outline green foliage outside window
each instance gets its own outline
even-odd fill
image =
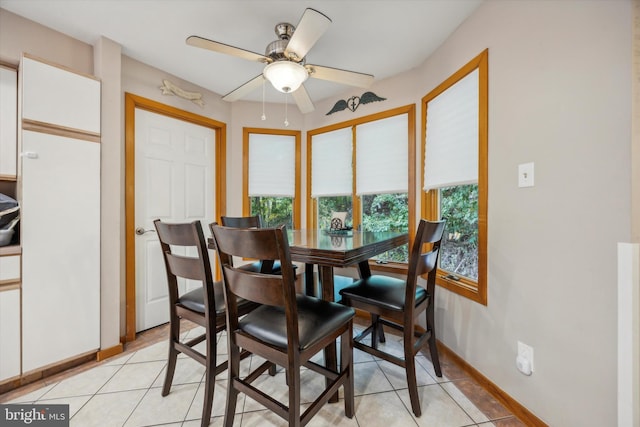
[[[408,232],[408,196],[405,192],[400,194],[390,194],[368,195],[362,196],[362,210],[363,214],[362,223],[362,230],[371,231],[389,231]],[[404,245],[382,254],[375,258],[379,261],[392,262],[408,262],[408,245]]]
[[[390,194],[368,195],[362,196],[362,216],[361,229],[365,231],[393,231],[408,232],[408,194],[403,194]],[[346,223],[352,226],[352,196],[336,196],[334,197],[322,197],[318,199],[318,228],[323,229],[329,229],[332,212],[348,212]],[[405,245],[377,256],[377,261],[392,262],[408,262],[408,247]]]
[[[251,215],[260,215],[262,227],[277,227],[285,224],[289,230],[293,228],[293,199],[289,197],[251,197]]]
[[[318,228],[325,230],[330,228],[331,216],[332,212],[347,212],[346,223],[348,225],[353,225],[352,214],[352,196],[333,196],[331,197],[322,197],[318,198]]]
[[[477,280],[478,276],[478,186],[474,184],[443,188],[440,191],[440,216],[447,221],[441,248],[440,261],[440,268],[454,274]]]

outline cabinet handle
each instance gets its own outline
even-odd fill
[[[146,233],[153,232],[155,233],[155,230],[149,229],[151,230],[146,230],[142,227],[139,227],[135,229],[135,233],[138,235],[142,235]]]
[[[34,152],[22,152],[21,155],[23,157],[25,157],[29,159],[37,159],[38,157],[38,153]]]

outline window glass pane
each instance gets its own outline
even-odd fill
[[[408,193],[365,195],[361,197],[362,205],[362,230],[369,231],[393,231],[408,232]],[[374,258],[380,262],[408,262],[408,245],[403,246],[379,255]]]
[[[319,197],[317,202],[318,212],[317,224],[319,229],[329,229],[332,215],[332,212],[347,212],[346,224],[350,226],[353,224],[352,213],[352,196],[334,196],[332,197]]]
[[[251,215],[260,215],[262,227],[277,227],[285,224],[289,230],[293,228],[293,198],[289,197],[251,197]]]
[[[478,280],[478,188],[477,184],[441,188],[440,193],[440,216],[447,221],[441,248],[440,261],[440,268],[455,276],[463,276],[474,280]]]

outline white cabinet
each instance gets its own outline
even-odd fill
[[[24,57],[21,68],[22,104],[22,125],[20,181],[22,268],[22,369],[24,373],[99,349],[100,343],[100,145],[99,140],[100,106],[100,85],[97,80]]]
[[[0,382],[7,379],[20,375],[20,259],[20,255],[10,255],[8,256],[0,256]]]
[[[17,72],[18,71],[0,66],[0,179],[8,179],[16,177],[17,169],[16,155],[17,145]]]
[[[22,60],[21,72],[22,76],[22,118],[34,122],[53,125],[78,132],[100,133],[100,82],[93,78],[66,70],[26,56]]]
[[[20,375],[20,289],[2,290],[0,287],[0,382],[7,379]]]
[[[21,271],[20,264],[20,255],[11,255],[7,256],[0,256],[0,285],[10,285],[19,284],[21,275],[20,272]]]

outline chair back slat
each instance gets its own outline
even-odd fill
[[[204,274],[202,261],[198,258],[184,256],[171,253],[166,253],[165,256],[171,273],[176,276],[182,278],[201,281],[207,280]]]
[[[243,228],[261,228],[260,215],[253,215],[255,216],[237,217],[221,216],[221,224],[226,227]]]
[[[198,246],[199,238],[197,231],[190,225],[194,223],[173,223],[161,222],[159,219],[153,222],[156,226],[156,230],[160,241],[169,245],[180,246]]]
[[[239,257],[266,260],[278,260],[282,255],[282,249],[274,246],[278,241],[274,235],[275,229],[252,229],[228,227],[222,227],[219,236],[216,240],[225,246],[224,252],[230,255]],[[286,232],[284,238],[288,249],[288,242],[286,242]]]
[[[225,274],[228,281],[229,290],[238,297],[262,304],[274,306],[285,306],[285,300],[282,285],[282,276],[278,275],[257,273],[232,267],[224,266]]]
[[[435,269],[437,264],[438,256],[439,249],[435,249],[426,253],[420,254],[419,259],[416,268],[416,274],[419,276],[429,273]]]

